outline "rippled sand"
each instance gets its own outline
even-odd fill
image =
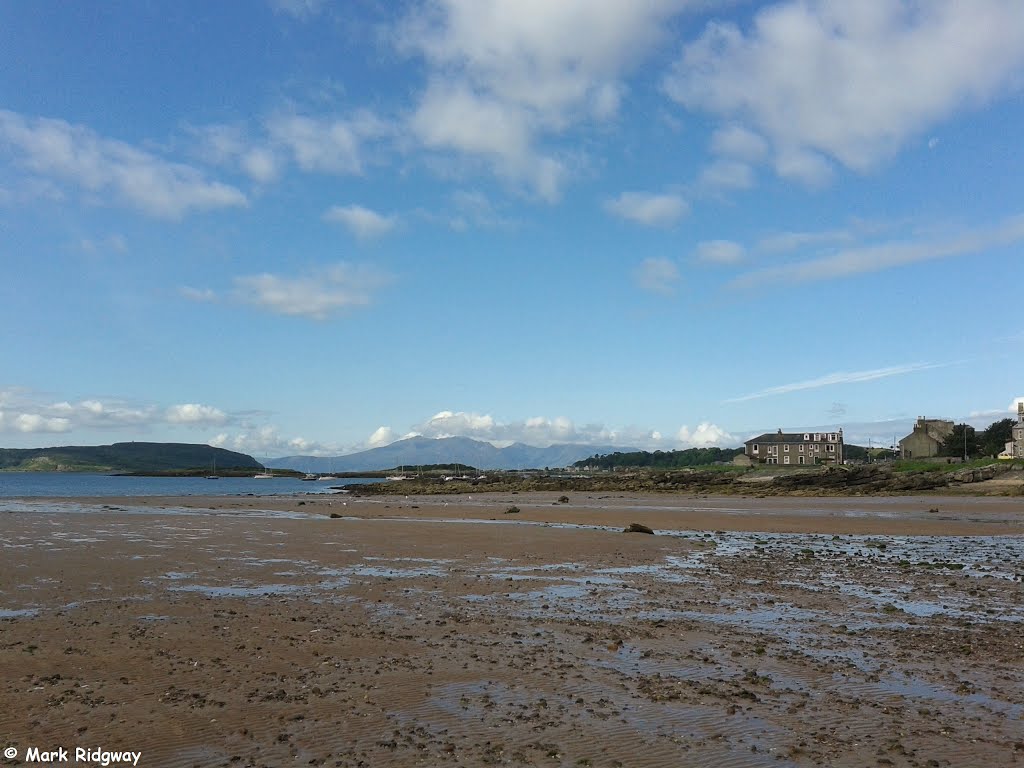
[[[558,494],[519,497],[174,499],[6,502],[0,507],[0,738],[21,749],[87,746],[142,751],[144,766],[268,765],[811,766],[1007,766],[1024,763],[1024,514],[1016,501],[958,498],[781,500],[579,497],[559,505]],[[657,536],[620,532],[631,521],[654,526]]]

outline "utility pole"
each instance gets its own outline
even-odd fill
[[[967,450],[967,430],[968,426],[965,422],[963,425],[964,443],[964,463],[967,463],[968,459]]]

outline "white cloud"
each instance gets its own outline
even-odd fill
[[[535,151],[531,146],[530,116],[520,107],[475,92],[465,84],[434,82],[428,88],[411,119],[410,126],[413,133],[423,145],[430,149],[445,150],[482,158],[497,175],[512,182],[525,185],[542,199],[553,203],[559,198],[567,170],[562,161]]]
[[[348,118],[314,117],[291,114],[276,115],[266,121],[266,127],[271,141],[289,152],[300,169],[305,171],[344,175],[358,175],[364,173],[364,146],[366,142],[386,136],[391,130],[388,124],[369,111],[361,111]]]
[[[124,253],[128,250],[127,242],[123,236],[118,234],[114,234],[107,237],[98,239],[90,238],[82,238],[79,242],[79,246],[81,250],[87,253],[109,252]]]
[[[277,179],[281,171],[282,162],[278,154],[269,147],[258,144],[249,138],[242,126],[218,124],[201,127],[192,127],[187,130],[196,137],[198,142],[197,153],[200,158],[209,163],[235,168],[241,171],[258,183],[268,183]]]
[[[673,295],[681,278],[675,262],[666,258],[645,258],[634,272],[634,280],[639,287],[646,291],[663,295]]]
[[[696,255],[699,261],[706,263],[725,265],[731,265],[739,263],[744,259],[745,251],[742,245],[731,241],[723,240],[704,241],[698,245]]]
[[[774,166],[779,174],[817,184],[828,179],[831,160],[860,173],[867,171],[897,152],[907,140],[959,111],[981,106],[1001,96],[1018,80],[1024,60],[1024,5],[1017,0],[957,0],[846,2],[839,0],[803,0],[779,3],[760,9],[747,33],[733,23],[711,22],[698,40],[688,45],[664,84],[666,92],[683,106],[717,115],[732,126],[738,125],[767,139],[775,150]]]
[[[827,231],[811,232],[784,232],[764,237],[757,244],[758,250],[768,253],[782,253],[797,250],[809,246],[814,246],[835,243],[847,243],[854,240],[854,233],[848,229],[836,229]]]
[[[732,160],[717,160],[706,167],[702,170],[699,181],[702,186],[714,190],[740,190],[753,188],[755,181],[754,169],[748,163]]]
[[[517,224],[512,220],[504,217],[495,207],[487,196],[478,191],[458,190],[451,195],[452,204],[455,210],[454,215],[448,218],[448,222],[452,229],[463,232],[471,226],[489,229],[513,229]]]
[[[547,124],[561,124],[573,110],[606,115],[617,105],[621,74],[664,34],[660,23],[687,4],[678,0],[650,0],[634,3],[594,3],[589,0],[563,0],[553,3],[542,0],[436,0],[425,5],[425,11],[409,17],[400,33],[400,46],[420,53],[440,70],[457,70],[467,82],[507,103],[520,105],[535,112]]]
[[[333,206],[322,216],[326,221],[339,223],[346,227],[352,234],[361,239],[369,239],[381,236],[393,230],[397,226],[398,220],[395,215],[384,215],[359,205],[351,205],[347,206]]]
[[[48,417],[33,413],[13,413],[0,411],[0,433],[7,432],[34,433],[56,433],[67,432],[72,428],[70,420],[60,417]]]
[[[236,434],[220,433],[207,441],[210,445],[256,456],[277,458],[289,455],[332,455],[337,452],[336,448],[299,436],[289,438],[281,435],[277,426],[267,425],[258,427],[252,427]]]
[[[183,286],[179,289],[179,293],[185,298],[192,301],[207,303],[215,302],[218,298],[216,293],[212,289],[206,288],[197,288],[189,286]]]
[[[826,158],[817,152],[805,149],[792,147],[783,147],[777,152],[774,162],[774,166],[778,175],[784,178],[801,182],[810,187],[820,187],[831,181],[833,174],[832,166]]]
[[[738,403],[766,397],[785,394],[830,386],[871,381],[926,370],[944,367],[944,364],[922,363],[911,363],[902,365],[861,371],[832,373],[810,380],[772,387],[750,394],[725,400],[724,403]]]
[[[283,276],[266,273],[235,278],[235,295],[239,300],[277,314],[323,320],[333,314],[350,308],[366,306],[371,303],[374,291],[388,280],[387,276],[371,268],[339,263],[328,267],[318,268],[297,276]]]
[[[151,404],[131,404],[118,400],[101,400],[93,398],[76,401],[47,401],[37,394],[23,390],[7,390],[0,393],[0,405],[4,406],[3,417],[0,421],[0,431],[37,432],[69,432],[82,429],[110,430],[143,429],[161,425],[182,426],[205,426],[230,422],[234,418],[215,407],[201,404],[182,404],[164,408]]]
[[[122,203],[156,217],[177,219],[190,212],[247,205],[246,196],[236,188],[222,183],[208,180],[200,170],[185,164],[170,162],[118,140],[101,137],[87,127],[49,118],[28,118],[13,112],[0,110],[0,146],[6,146],[20,164],[30,172],[76,184],[98,201],[112,195]]]
[[[674,194],[656,194],[640,192],[623,192],[619,196],[604,203],[605,210],[619,217],[648,226],[664,227],[673,225],[688,213],[689,207],[687,203],[681,196]]]
[[[935,259],[976,254],[989,249],[1003,247],[1024,241],[1024,213],[1007,218],[988,229],[971,231],[938,239],[898,241],[850,248],[816,258],[769,267],[744,274],[732,282],[732,287],[747,287],[776,282],[807,282],[833,279],[882,270]]]
[[[652,448],[665,447],[660,432],[632,427],[613,429],[600,424],[577,425],[570,419],[563,416],[553,417],[538,416],[506,422],[502,422],[489,415],[468,412],[444,410],[420,424],[414,425],[404,437],[420,435],[430,438],[461,436],[488,442],[500,447],[517,442],[543,447],[559,443],[574,443],[594,445],[613,445],[632,448]],[[393,437],[394,433],[389,430],[386,436]]]
[[[682,448],[701,447],[728,447],[735,446],[740,442],[738,438],[715,424],[708,422],[702,422],[691,432],[686,425],[682,426],[675,437]]]
[[[738,125],[730,125],[714,130],[711,141],[711,149],[715,154],[724,155],[748,162],[757,162],[766,156],[768,149],[767,143],[762,136],[748,129]]]
[[[212,406],[197,404],[182,404],[169,407],[165,415],[167,422],[174,424],[213,425],[227,423],[228,417],[226,413]]]
[[[427,89],[412,119],[412,130],[427,147],[453,149],[472,154],[491,155],[520,162],[527,156],[530,141],[527,115],[523,110],[494,98],[479,94],[463,83],[453,84],[435,80]]]
[[[594,3],[589,0],[432,0],[417,7],[401,27],[396,39],[400,49],[424,57],[432,68],[429,83],[411,119],[411,130],[425,146],[483,158],[498,176],[528,184],[542,199],[557,200],[567,167],[556,155],[538,148],[545,139],[554,138],[578,122],[609,120],[617,114],[624,89],[622,77],[664,34],[663,22],[688,3],[683,0],[651,0],[635,3]]]
[[[392,443],[399,439],[399,435],[392,430],[390,426],[381,426],[371,434],[367,441],[367,448],[374,448],[384,446]]]

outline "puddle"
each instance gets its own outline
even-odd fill
[[[23,609],[0,609],[0,620],[5,619],[13,619],[34,616],[38,614],[40,609],[36,608],[25,608]]]

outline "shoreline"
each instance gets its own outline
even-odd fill
[[[777,533],[913,535],[1024,535],[1024,503],[1015,497],[943,496],[753,497],[700,495],[548,492],[435,495],[296,494],[253,496],[172,496],[21,498],[17,501],[35,506],[69,504],[100,509],[123,507],[140,508],[157,512],[160,508],[221,511],[263,510],[317,517],[341,516],[364,519],[401,518],[411,520],[463,519],[467,520],[608,526],[622,528],[636,521],[660,531],[694,531],[717,530]]]

